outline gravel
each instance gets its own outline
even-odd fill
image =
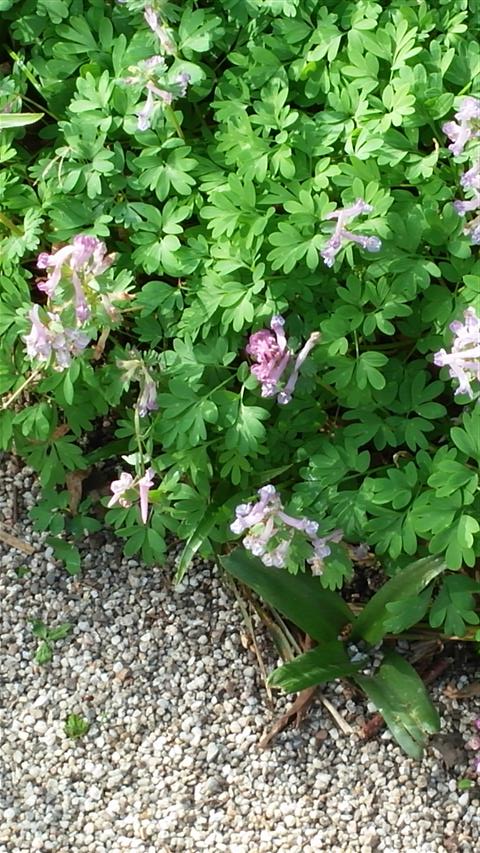
[[[332,684],[324,694],[355,731],[346,737],[318,699],[300,729],[291,728],[279,735],[268,750],[259,749],[258,742],[287,703],[279,698],[271,708],[240,611],[210,565],[197,564],[177,591],[171,585],[173,553],[164,568],[145,568],[135,560],[122,558],[116,542],[92,540],[84,558],[85,571],[79,578],[69,578],[32,527],[25,510],[36,502],[37,486],[29,469],[17,471],[13,460],[2,459],[0,489],[0,528],[35,546],[30,557],[0,541],[1,648],[0,679],[0,853],[99,853],[225,850],[229,853],[310,853],[314,851],[418,851],[424,853],[477,851],[480,835],[479,788],[461,791],[457,781],[468,772],[470,754],[461,749],[454,766],[447,769],[438,752],[430,751],[420,764],[405,757],[385,732],[370,742],[359,739],[358,730],[369,710],[341,684]],[[480,714],[478,697],[462,700],[448,699],[444,683],[435,691],[445,729],[464,741],[471,735],[473,719]],[[33,661],[38,641],[32,634],[31,620],[40,619],[49,627],[71,622],[72,634],[54,644],[53,661],[41,667]],[[67,737],[63,728],[68,714],[77,714],[90,723],[89,732],[75,741]],[[258,627],[257,640],[269,667],[274,663],[267,640]],[[462,675],[450,677],[450,686],[466,686]],[[15,522],[12,495],[16,492],[19,511]]]

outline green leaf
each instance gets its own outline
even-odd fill
[[[208,536],[214,524],[218,514],[218,505],[214,504],[209,507],[201,520],[189,537],[186,542],[178,563],[174,581],[176,583],[180,583],[191,563],[194,557]]]
[[[47,639],[48,630],[45,624],[40,620],[33,620],[31,624],[32,624],[32,631],[33,635],[39,638],[43,639]]]
[[[43,118],[44,113],[2,113],[0,116],[0,131],[7,130],[12,128],[21,127],[33,124]]]
[[[72,576],[79,573],[81,565],[81,560],[80,553],[77,547],[67,541],[54,537],[48,537],[47,542],[54,550],[56,558],[64,562],[68,573]]]
[[[58,626],[52,629],[48,629],[47,634],[49,641],[55,641],[66,638],[71,632],[72,630],[72,625],[69,623],[63,623]]]
[[[476,612],[474,594],[480,593],[480,584],[475,580],[464,575],[447,575],[443,580],[441,588],[432,605],[430,612],[430,625],[434,628],[440,628],[443,624],[443,631],[446,635],[461,637],[466,634],[466,624],[478,624],[480,619]]]
[[[382,665],[373,677],[358,675],[354,676],[354,680],[362,688],[381,714],[396,741],[409,756],[418,759],[422,757],[423,749],[426,744],[427,736],[440,730],[440,721],[439,716],[430,699],[423,682],[413,667],[403,658],[395,652],[389,651],[385,655]]]
[[[42,665],[52,660],[53,656],[53,652],[48,642],[44,641],[39,644],[34,659],[37,664]]]
[[[352,642],[360,638],[372,645],[379,643],[387,632],[387,626],[390,615],[388,605],[393,602],[400,601],[417,595],[442,572],[446,569],[445,563],[439,558],[427,557],[410,564],[407,568],[401,570],[382,587],[370,600],[357,619],[351,634]],[[413,619],[408,625],[404,623],[404,628],[411,627],[417,619]]]
[[[399,601],[394,601],[387,604],[386,608],[389,614],[384,623],[385,628],[388,633],[399,634],[416,624],[425,616],[429,606],[432,594],[432,590],[428,588],[418,595],[404,598]]]
[[[250,587],[269,604],[301,628],[315,640],[328,642],[336,639],[342,628],[353,621],[354,617],[350,610],[340,597],[333,592],[323,589],[319,578],[304,574],[291,575],[285,570],[268,567],[243,549],[238,548],[230,555],[221,559],[222,566],[238,580]]]
[[[72,713],[68,715],[65,721],[64,730],[67,737],[74,739],[79,738],[87,734],[90,728],[90,723],[84,718],[77,714]]]
[[[299,656],[272,672],[268,679],[268,685],[275,687],[279,687],[288,692],[296,692],[340,677],[351,676],[358,672],[361,664],[353,664],[350,660],[342,643],[338,641],[332,641],[324,644]]]

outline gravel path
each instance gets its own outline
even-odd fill
[[[35,502],[35,485],[26,468],[18,475],[5,459],[0,484],[0,521],[5,529],[34,545],[36,554],[29,557],[0,543],[1,646],[0,675],[0,853],[98,853],[186,851],[249,853],[332,851],[414,851],[436,853],[477,850],[480,838],[479,789],[462,792],[457,785],[466,765],[447,770],[433,752],[420,765],[404,757],[385,734],[371,743],[341,734],[319,700],[300,730],[290,729],[277,738],[272,748],[261,752],[256,744],[284,704],[270,709],[253,654],[246,646],[246,631],[241,616],[210,567],[196,566],[179,592],[170,588],[171,567],[147,570],[133,560],[121,559],[115,544],[92,543],[82,578],[70,578],[54,562],[22,511]],[[31,621],[39,618],[50,628],[67,621],[74,627],[69,637],[56,643],[53,660],[41,668],[33,660],[38,641],[32,636]],[[479,715],[478,699],[449,701],[438,691],[446,731],[459,731],[468,739],[474,717]],[[355,729],[367,710],[350,699],[340,684],[325,693]],[[64,733],[65,717],[74,712],[91,722],[89,732],[75,742]],[[12,525],[12,482],[21,498],[21,518]]]

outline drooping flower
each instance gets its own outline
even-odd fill
[[[461,185],[465,189],[474,189],[480,191],[480,157],[478,162],[463,174],[460,180]]]
[[[131,358],[117,360],[117,365],[123,372],[123,380],[127,386],[132,381],[138,382],[140,386],[140,393],[136,403],[136,407],[140,416],[142,417],[146,416],[148,412],[158,410],[157,395],[157,386],[142,357],[136,350],[130,350]]]
[[[452,142],[448,147],[452,152],[454,156],[459,156],[463,152],[467,143],[471,140],[480,136],[480,101],[477,97],[468,96],[463,99],[459,109],[455,114],[456,121],[450,121],[445,123],[442,128],[443,131]]]
[[[47,312],[48,322],[43,322],[39,315],[40,307],[36,304],[29,310],[29,319],[31,323],[31,330],[24,338],[27,354],[29,358],[40,363],[48,363],[52,357],[52,366],[54,370],[62,371],[70,366],[73,356],[79,355],[88,344],[90,339],[88,335],[77,329],[65,327],[60,317],[52,312]]]
[[[259,557],[265,565],[281,568],[286,566],[294,536],[299,533],[309,541],[311,552],[307,559],[313,574],[321,574],[323,567],[323,561],[331,552],[328,541],[340,541],[343,532],[336,530],[324,537],[318,537],[318,523],[308,518],[297,518],[285,513],[279,496],[274,486],[270,484],[259,489],[257,502],[237,505],[235,512],[236,517],[230,526],[231,531],[236,534],[244,535],[243,544],[253,555]]]
[[[369,236],[353,233],[345,228],[345,225],[360,215],[366,213],[372,213],[373,207],[359,198],[354,204],[346,208],[341,208],[330,213],[324,218],[327,220],[337,220],[337,224],[333,233],[321,253],[324,263],[329,267],[333,266],[337,255],[346,242],[352,242],[358,244],[364,249],[370,252],[379,252],[383,244],[377,236]]]
[[[264,329],[254,333],[250,337],[245,351],[257,362],[251,366],[251,372],[261,384],[262,388],[261,393],[262,397],[272,397],[277,396],[277,402],[282,405],[289,403],[292,397],[298,378],[300,368],[308,355],[320,338],[320,333],[313,332],[294,360],[294,353],[289,349],[284,330],[285,319],[279,315],[274,315],[270,323],[270,330]],[[279,384],[286,370],[294,363],[289,377],[282,390]]]
[[[156,383],[148,372],[141,386],[141,390],[136,404],[140,417],[145,417],[149,412],[158,410],[157,393]]]
[[[459,382],[454,395],[465,394],[472,399],[474,395],[470,383],[476,380],[480,383],[480,321],[473,306],[471,306],[464,311],[464,323],[457,321],[450,323],[450,330],[455,334],[450,354],[443,349],[434,354],[434,363],[439,367],[447,366],[451,377]]]
[[[172,38],[171,31],[167,30],[161,23],[157,13],[152,6],[146,6],[144,12],[144,17],[147,24],[158,39],[162,50],[167,54],[173,55],[176,49],[175,44]]]
[[[118,503],[122,507],[127,508],[131,506],[135,497],[135,491],[140,502],[140,511],[142,522],[146,524],[148,517],[148,501],[149,492],[153,484],[155,473],[153,468],[149,468],[142,478],[134,478],[130,473],[122,472],[118,480],[112,481],[110,487],[113,494],[107,505],[109,508],[114,506]]]
[[[122,472],[118,480],[112,481],[110,488],[113,494],[107,505],[109,508],[119,503],[123,508],[127,508],[131,506],[132,500],[126,497],[126,493],[133,488],[134,480],[133,476],[130,473]]]
[[[139,481],[140,510],[143,523],[147,523],[148,513],[149,492],[153,485],[155,473],[153,468],[149,468],[143,477]]]

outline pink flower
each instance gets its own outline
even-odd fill
[[[452,152],[454,156],[460,155],[464,150],[466,144],[472,139],[480,136],[480,100],[474,97],[465,97],[462,101],[459,109],[455,114],[456,121],[450,121],[445,123],[442,128],[443,131],[452,142],[448,147]]]
[[[132,505],[133,495],[134,490],[138,490],[138,494],[140,502],[140,511],[142,522],[146,524],[148,517],[148,496],[154,480],[155,474],[153,468],[149,468],[143,477],[134,479],[130,473],[122,472],[118,480],[112,482],[110,487],[113,494],[106,506],[111,507],[118,504],[126,509]]]
[[[133,488],[134,482],[132,475],[126,472],[122,472],[118,480],[112,482],[110,486],[113,495],[106,506],[111,507],[119,503],[122,507],[126,508],[130,507],[132,503],[131,499],[126,497],[125,494]]]
[[[38,256],[37,265],[39,269],[46,269],[50,273],[45,281],[38,283],[39,290],[46,293],[50,299],[54,297],[56,289],[62,277],[70,280],[73,286],[76,316],[79,323],[85,322],[90,315],[90,309],[87,302],[84,288],[106,270],[114,262],[114,255],[108,255],[105,243],[92,236],[86,235],[78,235],[74,237],[73,242],[51,254],[42,253]]]
[[[296,532],[307,537],[311,546],[311,555],[308,559],[313,574],[320,574],[323,567],[323,561],[331,552],[328,541],[340,541],[342,534],[341,530],[336,530],[324,537],[318,537],[318,523],[308,518],[296,518],[284,512],[280,498],[273,485],[267,485],[258,490],[259,498],[257,502],[237,505],[235,512],[236,518],[229,527],[234,534],[246,534],[243,539],[243,546],[255,556],[259,557],[265,565],[282,568],[287,565],[291,543]]]
[[[454,395],[467,394],[472,400],[473,394],[471,382],[475,380],[480,381],[480,321],[473,305],[464,311],[464,324],[457,320],[450,324],[450,328],[454,335],[454,340],[449,354],[443,348],[434,354],[434,363],[439,367],[447,366],[451,377],[459,382]]]
[[[367,236],[353,233],[346,229],[344,226],[353,219],[362,214],[372,212],[373,208],[361,199],[357,199],[355,204],[343,209],[341,208],[328,214],[325,218],[327,220],[337,219],[337,223],[334,231],[321,253],[323,259],[326,266],[331,267],[334,265],[335,259],[345,242],[352,242],[358,244],[364,249],[370,252],[379,252],[383,244],[377,236]]]
[[[32,359],[38,359],[39,361],[48,362],[52,351],[52,346],[51,335],[46,325],[40,320],[39,313],[39,305],[35,304],[29,311],[29,318],[32,324],[30,333],[24,339],[28,357]]]
[[[153,468],[149,468],[143,477],[139,481],[140,509],[143,523],[147,523],[148,513],[148,508],[149,492],[153,484],[155,473]]]
[[[166,28],[162,26],[155,10],[150,6],[146,6],[144,12],[144,17],[146,22],[158,39],[162,50],[168,54],[174,54],[176,49],[170,33]]]
[[[308,340],[295,359],[289,378],[283,389],[279,388],[279,383],[285,371],[292,363],[294,355],[288,346],[287,340],[283,329],[285,321],[283,317],[276,315],[271,318],[270,330],[264,329],[252,334],[245,351],[257,362],[251,368],[251,372],[261,384],[262,388],[261,393],[262,397],[270,397],[277,396],[277,402],[283,406],[290,401],[297,382],[300,368],[308,355],[320,338],[320,334],[316,332],[312,333]]]
[[[89,343],[89,336],[77,329],[65,327],[59,315],[52,312],[47,312],[48,322],[41,322],[38,305],[34,305],[29,312],[29,317],[31,324],[31,329],[24,339],[28,357],[41,363],[47,363],[53,357],[52,366],[54,370],[61,371],[69,367],[73,356],[79,355]]]

